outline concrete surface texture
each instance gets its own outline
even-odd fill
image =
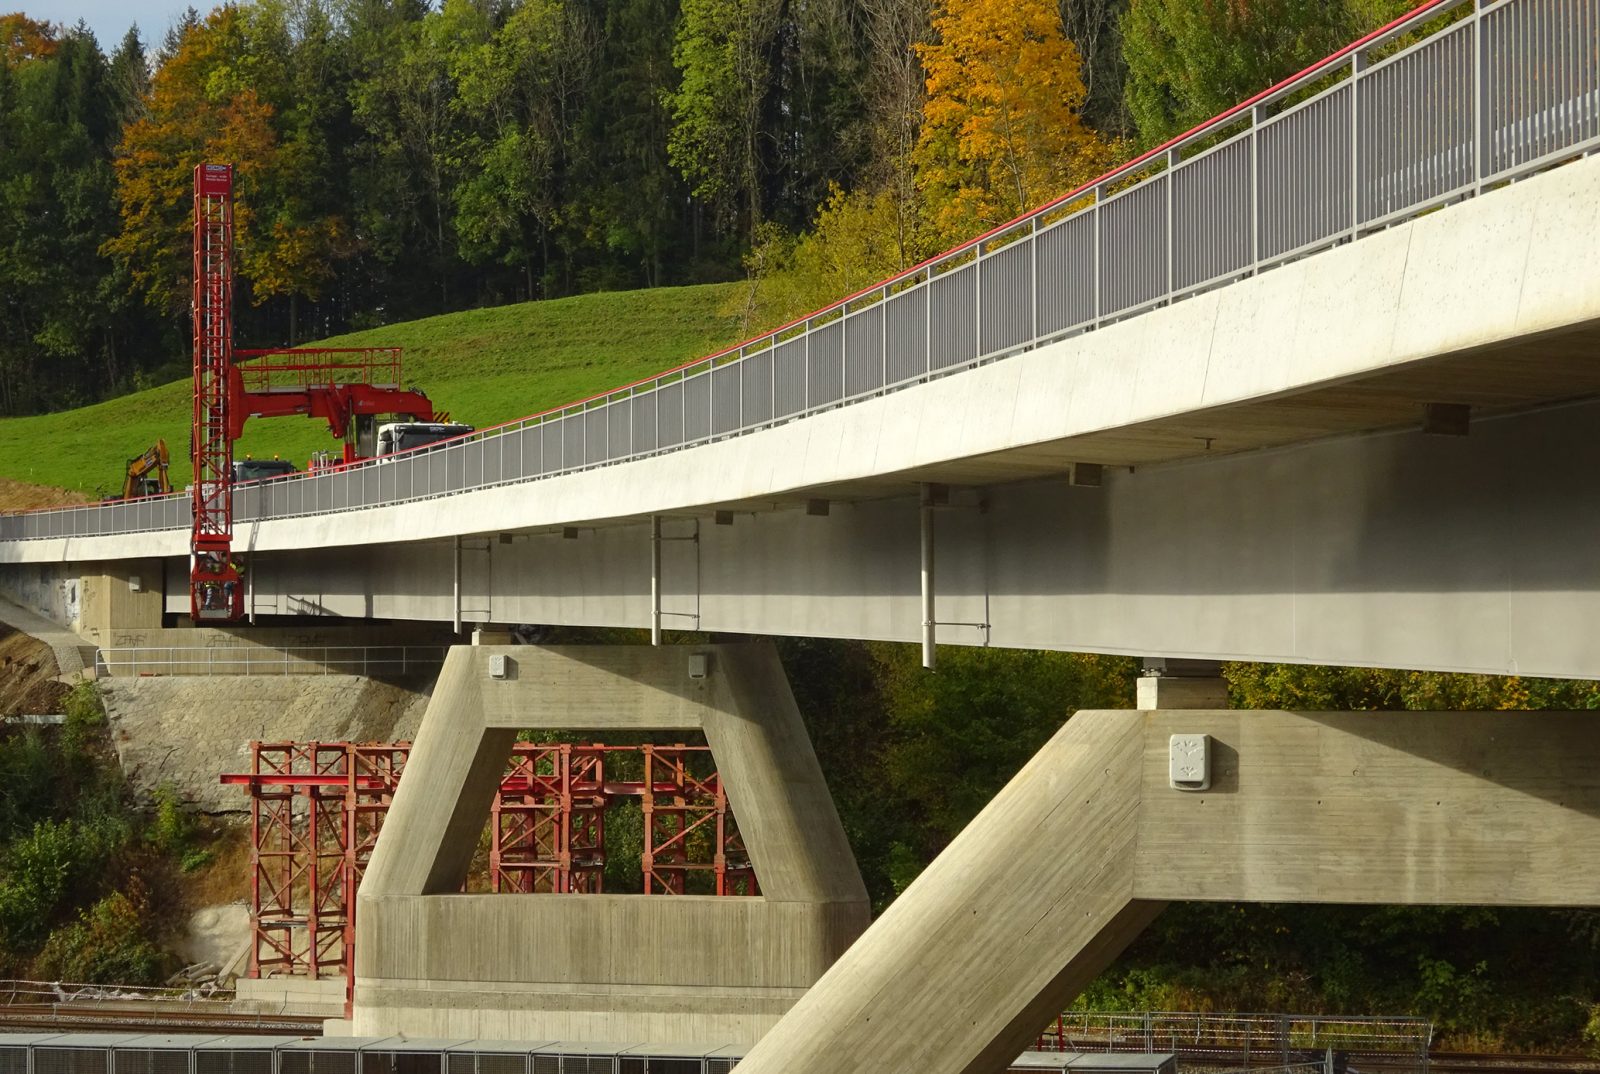
[[[1525,405],[1591,393],[1600,375],[1582,358],[1593,336],[1559,343],[1553,334],[1592,331],[1600,315],[1600,279],[1592,270],[1592,252],[1600,238],[1600,157],[1590,157],[1246,279],[1005,360],[761,431],[642,461],[403,505],[246,524],[240,541],[258,552],[408,541],[728,506],[848,485],[868,494],[874,482],[922,479],[975,484],[1062,471],[1069,461],[1138,464],[1297,442],[1329,434],[1417,423],[1419,401],[1466,401],[1483,408]],[[186,531],[0,544],[0,563],[181,555],[186,549]],[[1515,353],[1520,340],[1537,344]]]
[[[990,1074],[999,1069],[1170,901],[1185,899],[1570,906],[1594,904],[1600,889],[1600,772],[1593,763],[1594,713],[1307,713],[1184,710],[1078,712],[741,1063],[740,1074],[865,1074],[898,1069],[933,1074]],[[1170,786],[1170,740],[1173,735],[1210,735],[1211,788],[1189,793]]]
[[[218,778],[222,773],[250,771],[250,741],[394,741],[414,738],[427,702],[429,688],[425,682],[408,687],[347,676],[249,676],[113,678],[100,682],[111,733],[125,774],[138,792],[146,794],[169,782],[186,802],[205,812],[240,812],[249,809],[248,797],[242,788],[220,786]]]
[[[775,651],[767,644],[679,647],[457,647],[448,658],[359,892],[354,1033],[529,1038],[753,1041],[772,1026],[864,929],[869,915],[866,894]],[[763,891],[759,897],[589,895],[487,896],[458,894],[511,747],[523,727],[607,734],[703,730]],[[490,657],[507,660],[507,678],[490,677]],[[691,673],[694,657],[705,660],[703,678]]]

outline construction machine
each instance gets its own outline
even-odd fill
[[[164,439],[158,439],[155,444],[142,453],[129,459],[126,466],[121,493],[103,496],[107,502],[168,494],[172,491],[169,478],[169,452]]]

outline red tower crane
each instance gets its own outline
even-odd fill
[[[326,420],[334,437],[344,441],[343,463],[358,461],[357,441],[362,419],[390,413],[426,423],[446,420],[421,391],[401,389],[399,348],[286,349],[237,352],[250,361],[238,364],[233,346],[233,166],[203,163],[195,168],[193,255],[194,392],[192,440],[194,474],[191,579],[191,614],[194,620],[236,620],[244,615],[244,586],[231,554],[234,444],[248,418],[300,415]]]
[[[229,409],[233,335],[232,292],[233,221],[232,206],[233,166],[201,163],[194,172],[193,293],[194,379],[192,446],[194,471],[191,549],[191,614],[195,621],[240,619],[244,610],[241,580],[231,558],[233,441]]]

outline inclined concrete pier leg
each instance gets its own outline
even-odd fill
[[[449,654],[358,894],[357,959],[352,1031],[358,1034],[553,1040],[752,1043],[773,1026],[865,928],[869,916],[866,893],[776,653],[768,643],[696,646],[457,646]],[[519,728],[591,732],[610,742],[627,733],[704,731],[761,889],[759,897],[459,894]]]
[[[933,1074],[995,1074],[1025,1048],[1043,1025],[1126,945],[1168,900],[1588,906],[1600,899],[1600,773],[1591,762],[1600,720],[1588,713],[1297,713],[1185,710],[1079,712],[737,1067],[739,1074],[873,1074],[894,1069]],[[1204,791],[1178,790],[1175,749],[1201,738],[1206,764]]]

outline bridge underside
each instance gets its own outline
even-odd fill
[[[933,512],[936,620],[941,643],[1600,678],[1600,570],[1591,536],[1600,530],[1600,402],[1478,420],[1465,438],[1398,432],[1105,472],[1100,487],[1076,485],[1061,477],[951,490],[948,506]],[[922,635],[919,501],[913,485],[893,495],[829,503],[826,516],[772,503],[718,525],[714,516],[666,517],[661,541],[660,604],[667,629],[917,641]],[[647,521],[528,533],[254,556],[248,575],[257,612],[471,623],[645,626],[651,622],[652,538]],[[169,611],[187,606],[180,562],[167,568]]]

